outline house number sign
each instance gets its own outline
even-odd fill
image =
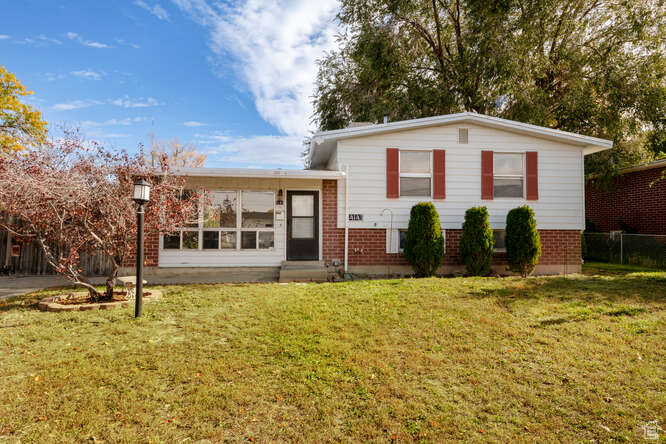
[[[349,214],[349,221],[363,221],[363,214]]]

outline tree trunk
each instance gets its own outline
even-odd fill
[[[105,299],[110,301],[113,297],[114,285],[118,272],[118,266],[117,262],[113,259],[113,268],[106,280],[106,284]]]

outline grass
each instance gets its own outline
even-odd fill
[[[144,318],[134,320],[130,309],[68,313],[43,313],[34,309],[34,301],[50,292],[0,302],[0,442],[195,442],[206,438],[212,442],[350,442],[437,442],[455,440],[478,442],[523,442],[642,441],[642,424],[655,419],[666,424],[666,350],[666,273],[586,268],[584,275],[540,278],[469,278],[362,281],[334,284],[193,285],[164,287],[165,299],[144,306]]]

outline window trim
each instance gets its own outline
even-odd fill
[[[398,230],[397,249],[398,253],[404,253],[404,247],[403,249],[400,245],[400,235],[402,232],[407,233],[408,229],[406,228],[403,229],[398,229]]]
[[[397,237],[395,245],[395,251],[393,245],[389,246],[389,250],[388,253],[396,254],[396,252],[399,254],[404,254],[404,248],[401,248],[400,243],[400,233],[403,232],[407,234],[408,228],[393,228],[397,234]],[[446,255],[446,249],[447,229],[441,227],[440,224],[440,228],[444,241],[444,247],[445,251],[444,255]],[[387,231],[388,233],[388,228]]]
[[[198,190],[201,195],[198,205],[198,212],[197,227],[183,227],[175,232],[179,237],[179,248],[164,248],[164,236],[169,235],[165,233],[160,233],[160,250],[171,251],[195,251],[199,252],[224,254],[233,252],[274,251],[276,238],[276,194],[275,190],[237,189],[224,189],[204,190],[211,192],[232,193],[236,194],[236,227],[204,227],[204,214],[203,195],[203,188]],[[242,227],[242,208],[243,192],[250,193],[270,193],[272,196],[273,227],[256,228]],[[273,232],[273,247],[267,248],[259,248],[259,234],[256,235],[255,244],[255,248],[241,248],[242,244],[242,232]],[[203,235],[204,231],[218,232],[218,249],[203,249]],[[198,249],[189,249],[183,248],[183,232],[198,232]],[[221,248],[222,232],[236,232],[235,248]]]
[[[399,198],[414,199],[418,199],[427,198],[432,199],[433,193],[433,151],[424,149],[398,149],[398,194]],[[401,168],[402,164],[401,159],[402,152],[423,152],[428,153],[429,171],[428,173],[402,173]],[[409,196],[403,196],[401,188],[401,177],[410,178],[426,178],[430,179],[430,187],[429,194],[419,196],[415,195]]]
[[[493,199],[506,200],[517,200],[522,201],[526,200],[526,151],[493,151]],[[521,161],[522,175],[516,175],[496,174],[496,170],[495,166],[498,155],[504,155],[507,154],[521,155]],[[522,179],[522,193],[521,197],[498,197],[495,191],[495,178],[510,179],[514,179],[518,178]]]

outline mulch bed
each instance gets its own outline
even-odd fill
[[[63,305],[76,305],[93,303],[114,302],[120,302],[127,301],[126,291],[114,291],[111,299],[100,299],[96,302],[88,293],[82,296],[82,293],[71,293],[59,296],[53,301]],[[152,294],[149,292],[143,292],[144,298]]]

